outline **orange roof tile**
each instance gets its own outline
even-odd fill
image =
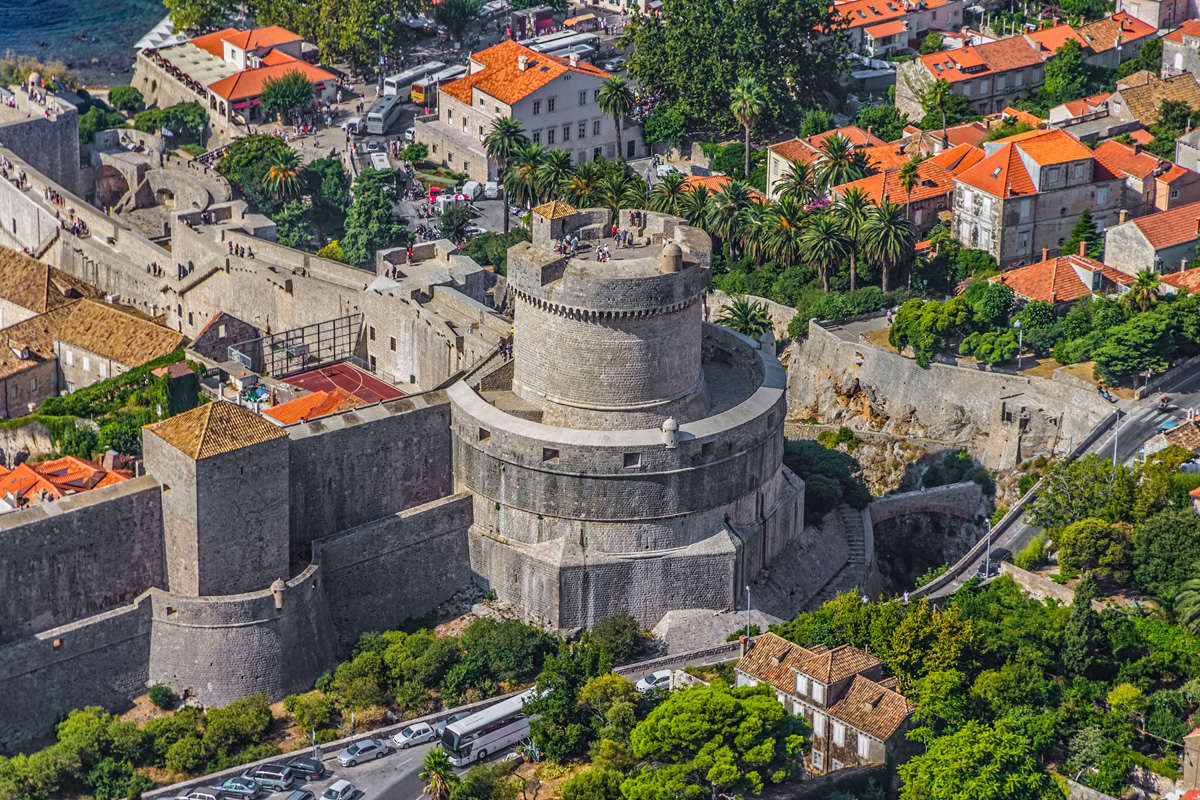
[[[1195,240],[1197,235],[1197,222],[1200,218],[1200,202],[1195,202],[1172,209],[1136,218],[1130,221],[1142,234],[1153,248],[1157,250]]]
[[[1192,74],[1187,72],[1160,80],[1153,76],[1143,84],[1119,89],[1119,93],[1131,115],[1144,125],[1153,125],[1157,120],[1161,105],[1164,100],[1171,100],[1184,103],[1193,111],[1200,110],[1200,84]]]
[[[820,148],[825,140],[835,135],[839,135],[848,140],[851,146],[855,148],[861,148],[886,144],[882,139],[857,126],[851,125],[808,137],[804,140],[813,147]]]
[[[952,194],[954,174],[947,169],[930,161],[923,161],[917,167],[919,181],[914,187],[910,197],[901,182],[898,168],[834,187],[832,191],[844,196],[852,188],[860,188],[875,204],[880,204],[884,201],[903,202],[916,201],[939,196]]]
[[[819,151],[805,140],[798,138],[770,145],[768,149],[790,162],[795,161],[800,161],[804,163],[812,163],[820,157]]]
[[[219,59],[224,59],[224,49],[223,45],[226,38],[237,34],[239,31],[233,28],[227,28],[219,31],[190,39],[188,43],[209,53]]]
[[[1073,161],[1093,158],[1093,152],[1068,132],[1056,129],[1041,131],[1031,131],[997,140],[1002,143],[1015,142],[1022,151],[1040,165],[1045,166]]]
[[[1142,179],[1150,176],[1164,162],[1156,156],[1144,151],[1135,151],[1135,146],[1121,143],[1111,139],[1103,142],[1096,147],[1094,152],[1097,156],[1126,173]]]
[[[263,413],[285,424],[290,424],[348,410],[364,404],[358,398],[340,388],[336,388],[332,391],[319,391],[264,410]]]
[[[208,88],[215,94],[230,102],[260,97],[265,83],[269,80],[281,78],[291,72],[298,71],[306,77],[311,84],[337,80],[335,75],[304,61],[294,60],[285,63],[244,70],[210,84]]]
[[[885,171],[898,168],[911,159],[905,151],[903,143],[891,143],[886,145],[862,148],[862,152],[866,155],[870,169],[878,171]]]
[[[481,92],[511,106],[569,71],[605,79],[612,75],[581,60],[577,66],[571,66],[568,60],[536,52],[514,41],[506,41],[472,55],[472,59],[484,68],[439,88],[464,103],[471,103],[472,88],[478,88]],[[519,63],[519,56],[527,57],[526,68],[522,70]]]
[[[1076,41],[1082,46],[1086,45],[1084,39],[1069,25],[1064,23],[1051,27],[1035,31],[1025,34],[1026,37],[1039,45],[1044,56],[1053,55],[1066,41]]]
[[[1196,174],[1193,171],[1177,165],[1173,165],[1168,171],[1160,175],[1158,179],[1168,184],[1188,176]]]
[[[239,32],[223,37],[230,44],[243,50],[251,50],[266,47],[272,47],[300,40],[300,36],[288,30],[278,26],[267,26]]]
[[[962,48],[921,56],[920,60],[934,78],[943,78],[952,83],[996,72],[1000,72],[1040,64],[1044,59],[1039,46],[1032,45],[1023,37],[1014,37],[980,45],[970,45]]]
[[[1143,128],[1140,128],[1129,132],[1129,136],[1136,142],[1143,145],[1143,146],[1149,144],[1153,141],[1154,137],[1149,131]]]
[[[280,50],[273,49],[264,55],[261,59],[262,66],[274,66],[291,62],[296,62],[300,60]]]
[[[24,462],[12,470],[0,470],[0,497],[11,495],[19,507],[40,502],[43,490],[47,500],[56,499],[72,494],[110,485],[131,479],[133,475],[129,470],[108,470],[95,463],[71,456],[38,463]]]
[[[1002,282],[1010,287],[1019,295],[1028,299],[1049,302],[1069,302],[1092,294],[1091,287],[1078,276],[1077,268],[1087,273],[1102,272],[1102,286],[1127,285],[1132,281],[1131,277],[1086,256],[1075,254],[1055,257],[1030,265],[1010,270],[988,279],[992,282]]]
[[[1159,275],[1160,281],[1165,284],[1186,290],[1195,293],[1200,292],[1200,267],[1193,268],[1173,273],[1166,273]]]
[[[1200,20],[1186,20],[1175,30],[1163,37],[1164,41],[1169,41],[1177,43],[1182,43],[1184,35],[1200,37]]]
[[[1001,148],[958,175],[958,180],[969,186],[979,189],[995,196],[1006,197],[1036,193],[1036,189],[1021,160],[1020,154],[1014,145],[1009,144]]]
[[[1088,47],[1098,53],[1113,49],[1120,44],[1125,44],[1156,35],[1157,29],[1123,11],[1080,28],[1078,32]]]
[[[978,147],[967,144],[959,144],[935,154],[927,159],[928,163],[935,164],[956,174],[960,174],[984,159],[986,155],[984,151]]]
[[[851,0],[851,2],[842,3],[835,6],[835,11],[841,14],[846,21],[849,28],[861,27],[874,25],[891,19],[895,19],[905,16],[908,12],[904,4],[904,0]]]
[[[907,23],[901,19],[891,21],[865,28],[865,33],[873,39],[879,39],[903,33],[908,29]]]
[[[698,176],[690,175],[685,177],[683,188],[691,188],[695,186],[703,186],[713,193],[723,190],[733,180],[728,176],[723,175],[705,176]],[[751,198],[758,199],[764,199],[761,193],[752,188],[748,188],[748,193]]]
[[[1007,106],[1002,113],[1004,117],[1014,118],[1020,122],[1030,125],[1035,128],[1040,128],[1046,121],[1029,112],[1016,109]]]
[[[830,715],[842,721],[851,727],[885,743],[899,730],[915,708],[905,697],[897,692],[863,676],[856,676],[838,701],[829,708]]]

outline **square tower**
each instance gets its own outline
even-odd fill
[[[168,588],[172,593],[194,596],[235,594],[268,588],[276,580],[289,578],[289,439],[283,430],[250,411],[230,402],[218,400],[144,428],[143,447],[146,467],[163,485],[162,501]]]

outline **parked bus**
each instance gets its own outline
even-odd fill
[[[561,58],[568,59],[573,55],[577,55],[581,60],[590,62],[591,58],[595,55],[596,51],[593,47],[585,44],[576,44],[565,49],[546,54]]]
[[[370,164],[372,168],[378,171],[387,171],[392,168],[387,154],[382,152],[370,153]]]
[[[469,71],[466,66],[459,65],[442,70],[413,83],[410,96],[413,103],[419,106],[427,106],[436,103],[438,87],[464,76]]]
[[[412,84],[446,68],[446,64],[439,61],[429,61],[404,71],[385,78],[384,85],[384,95],[396,95],[406,98],[410,95]]]
[[[500,751],[527,738],[530,730],[530,722],[523,707],[536,696],[536,689],[531,689],[470,716],[446,726],[441,743],[454,767],[462,767]]]
[[[401,105],[402,101],[400,95],[385,95],[380,97],[367,113],[366,120],[366,130],[368,134],[383,135],[396,122],[402,111]]]
[[[561,31],[554,33],[548,34],[531,39],[522,43],[536,52],[545,52],[551,49],[555,49],[560,43],[579,35],[576,31]]]
[[[600,41],[600,37],[592,33],[574,33],[570,38],[558,41],[545,50],[540,51],[552,56],[566,57],[568,51],[581,45],[596,47]]]

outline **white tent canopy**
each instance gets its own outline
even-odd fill
[[[134,45],[137,51],[148,49],[158,49],[179,44],[188,41],[188,37],[184,34],[177,34],[173,32],[173,25],[169,16],[165,17]]]

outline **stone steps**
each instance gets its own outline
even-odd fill
[[[841,520],[850,554],[849,564],[866,564],[865,529],[861,512],[843,505],[836,510]]]

